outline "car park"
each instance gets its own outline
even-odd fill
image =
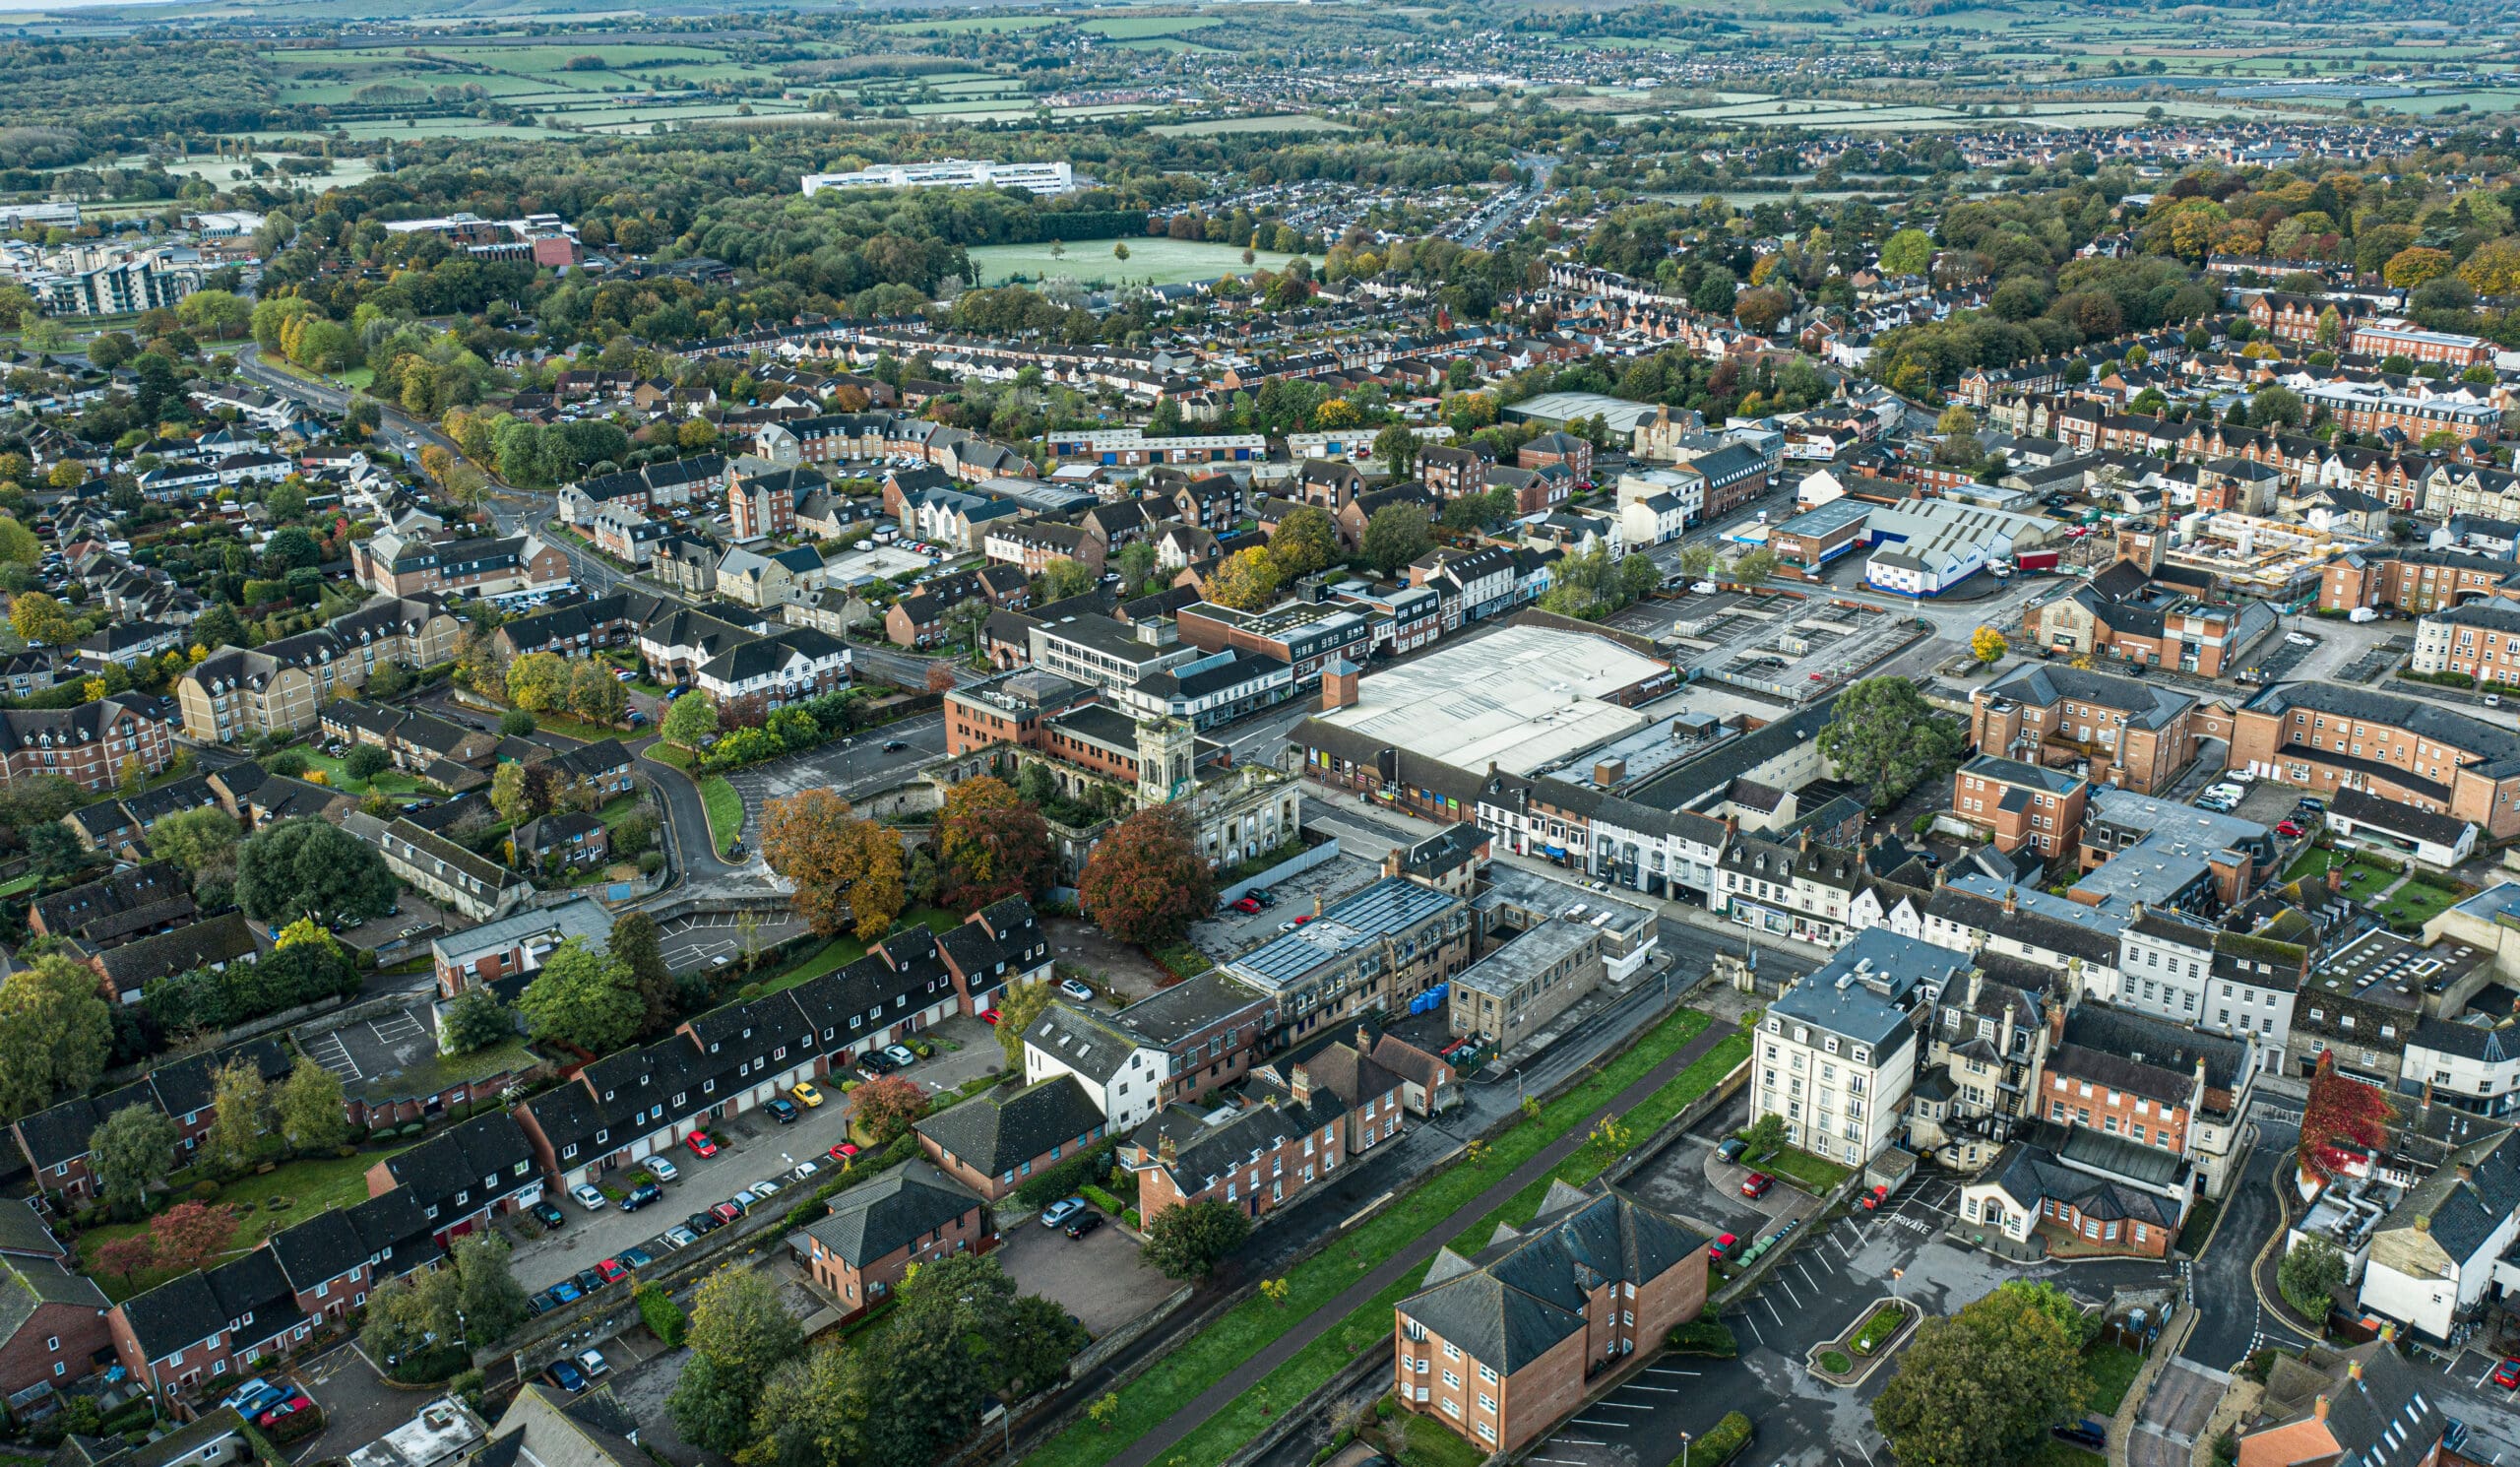
[[[2279,822],[2275,828],[2277,834],[2289,838],[2296,838],[2305,835],[2307,830],[2297,820],[2289,818]]]
[[[653,1182],[633,1188],[625,1194],[620,1204],[621,1211],[634,1213],[647,1205],[662,1200],[662,1188]]]
[[[2520,1388],[2520,1358],[2505,1358],[2492,1372],[2491,1381],[2495,1386],[2506,1389]]]
[[[1081,1196],[1071,1196],[1055,1202],[1043,1210],[1042,1222],[1045,1227],[1059,1227],[1076,1215],[1086,1210],[1088,1205]]]
[[[2327,803],[2323,798],[2312,797],[2302,797],[2297,800],[2297,809],[2323,814],[2327,808]]]
[[[602,1193],[591,1184],[581,1183],[571,1189],[571,1196],[590,1211],[600,1211],[605,1209],[607,1202]]]
[[[1761,1173],[1753,1173],[1744,1179],[1740,1185],[1741,1195],[1754,1200],[1762,1197],[1773,1187],[1774,1180],[1771,1176]]]
[[[609,1372],[609,1365],[599,1351],[590,1348],[579,1353],[576,1359],[577,1364],[590,1380]]]
[[[709,1210],[721,1225],[732,1223],[744,1215],[744,1208],[736,1202],[730,1200],[717,1204]]]
[[[698,1241],[698,1234],[686,1223],[670,1229],[661,1236],[662,1241],[670,1248],[678,1249],[689,1246]]]
[[[573,1302],[582,1297],[585,1291],[572,1280],[564,1280],[552,1286],[548,1293],[555,1307]]]
[[[756,1200],[777,1194],[781,1189],[781,1183],[774,1179],[764,1179],[753,1183],[749,1190],[754,1194]]]
[[[1737,1162],[1748,1148],[1748,1140],[1737,1136],[1727,1139],[1717,1147],[1717,1154],[1725,1162]]]
[[[591,1267],[581,1270],[575,1275],[573,1280],[584,1295],[592,1295],[600,1291],[608,1282],[598,1269]]]
[[[241,1415],[252,1415],[289,1394],[286,1386],[259,1379],[252,1379],[242,1383],[220,1402],[220,1406],[237,1411]]]
[[[1262,910],[1262,904],[1252,897],[1247,895],[1236,900],[1230,904],[1230,910],[1247,915],[1256,914]]]
[[[1083,982],[1073,979],[1062,979],[1057,988],[1062,996],[1078,1002],[1092,1002],[1096,995],[1094,989]]]

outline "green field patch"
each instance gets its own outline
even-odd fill
[[[1049,242],[976,247],[968,251],[979,282],[993,286],[1019,275],[1035,281],[1063,276],[1083,282],[1175,284],[1212,279],[1256,268],[1278,270],[1292,257],[1265,251],[1255,253],[1255,266],[1243,266],[1240,249],[1227,244],[1155,238],[1133,237],[1122,241],[1089,240],[1066,242],[1063,257],[1053,257]],[[1113,243],[1126,243],[1130,257],[1122,262],[1111,253]]]
[[[893,24],[872,28],[879,32],[908,34],[954,34],[976,32],[1000,32],[1032,30],[1067,24],[1066,18],[1049,16],[967,18],[934,22],[923,21]]]
[[[1133,39],[1172,35],[1215,28],[1224,25],[1223,18],[1210,16],[1188,16],[1184,17],[1121,17],[1088,22],[1081,28],[1090,32],[1116,39]]]
[[[1298,114],[1273,114],[1264,116],[1221,118],[1187,123],[1158,125],[1148,130],[1161,135],[1180,137],[1333,131],[1343,132],[1355,130],[1349,124],[1330,119]]]

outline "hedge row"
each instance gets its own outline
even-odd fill
[[[828,1215],[827,1203],[832,1196],[908,1161],[918,1154],[917,1133],[910,1131],[897,1138],[870,1163],[861,1160],[833,1180],[820,1185],[791,1208],[783,1220],[783,1231],[806,1227]]]
[[[653,1284],[642,1284],[633,1293],[643,1320],[653,1333],[668,1348],[680,1348],[688,1326],[688,1316],[663,1288]]]
[[[1038,1208],[1079,1191],[1082,1186],[1106,1175],[1116,1151],[1117,1140],[1106,1141],[1038,1174],[1017,1188],[1015,1198],[1023,1207]]]
[[[1701,1317],[1674,1327],[1668,1337],[1668,1346],[1672,1353],[1728,1359],[1736,1358],[1738,1351],[1737,1340],[1731,1329],[1715,1318]]]
[[[1727,1414],[1715,1427],[1699,1437],[1690,1456],[1690,1467],[1720,1467],[1746,1446],[1752,1437],[1754,1427],[1749,1417],[1735,1410]]]

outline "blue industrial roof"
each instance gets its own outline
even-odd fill
[[[1278,936],[1228,964],[1228,972],[1276,992],[1316,969],[1357,948],[1406,930],[1462,903],[1454,896],[1396,877],[1384,877],[1367,888],[1327,908],[1320,916],[1294,931]]]

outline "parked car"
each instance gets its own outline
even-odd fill
[[[732,1223],[742,1217],[744,1212],[743,1207],[730,1200],[715,1205],[710,1211],[721,1224]]]
[[[2104,1452],[2108,1449],[2106,1425],[2089,1417],[2080,1422],[2051,1428],[2051,1435],[2059,1439],[2094,1452]]]
[[[824,1103],[824,1098],[816,1087],[806,1082],[799,1082],[792,1086],[789,1093],[794,1102],[809,1109],[818,1108]]]
[[[220,1406],[238,1411],[240,1415],[249,1415],[284,1397],[288,1393],[287,1387],[256,1378],[244,1381],[220,1402]]]
[[[885,1047],[882,1053],[897,1066],[905,1068],[917,1062],[918,1055],[905,1045],[896,1044]]]
[[[580,1352],[575,1361],[590,1380],[598,1377],[608,1372],[610,1367],[599,1351],[592,1348]]]
[[[779,1124],[791,1124],[801,1117],[801,1110],[791,1102],[784,1098],[774,1098],[765,1104],[764,1108]]]
[[[1064,996],[1076,1002],[1092,1002],[1096,996],[1095,991],[1089,985],[1074,979],[1062,979],[1058,986],[1058,991]]]
[[[567,1360],[559,1360],[551,1363],[543,1372],[545,1379],[550,1383],[572,1393],[583,1391],[589,1382],[586,1376],[574,1362]]]
[[[654,1256],[643,1247],[632,1247],[619,1255],[619,1262],[626,1268],[634,1270],[651,1266],[655,1260]]]
[[[1762,1198],[1773,1186],[1774,1179],[1767,1174],[1754,1172],[1744,1179],[1739,1187],[1743,1197],[1754,1199]]]
[[[602,1193],[592,1184],[582,1183],[570,1189],[572,1197],[590,1211],[600,1211],[606,1208],[607,1202]]]
[[[721,1219],[712,1210],[693,1213],[686,1219],[685,1225],[696,1238],[713,1232],[723,1225]]]
[[[860,1154],[860,1148],[853,1142],[843,1141],[830,1147],[827,1154],[833,1161],[848,1162]]]
[[[660,1155],[649,1158],[644,1164],[645,1168],[660,1183],[670,1183],[679,1180],[678,1169],[665,1157]]]
[[[1088,1210],[1078,1215],[1068,1222],[1064,1230],[1067,1237],[1072,1240],[1082,1239],[1102,1227],[1105,1219],[1098,1212]]]
[[[887,1074],[900,1067],[896,1062],[889,1058],[885,1052],[878,1051],[869,1052],[857,1061],[857,1067],[870,1076]]]
[[[2317,813],[2325,813],[2328,803],[2322,798],[2314,797],[2301,797],[2297,802],[2297,809]]]
[[[546,1199],[535,1203],[529,1210],[529,1214],[546,1229],[555,1229],[564,1226],[567,1217],[557,1205]]]
[[[555,1307],[573,1302],[582,1297],[584,1292],[574,1281],[564,1280],[550,1288],[548,1295]]]
[[[581,1270],[575,1275],[573,1280],[584,1294],[591,1295],[600,1291],[609,1281],[596,1268],[591,1267]]]
[[[1274,892],[1264,888],[1254,888],[1247,892],[1247,896],[1256,901],[1263,907],[1274,907],[1279,900]]]
[[[1721,1262],[1728,1261],[1742,1249],[1742,1240],[1736,1235],[1729,1232],[1721,1235],[1708,1245],[1707,1254],[1710,1261]]]
[[[1088,1205],[1081,1196],[1072,1196],[1053,1203],[1042,1212],[1042,1224],[1047,1227],[1059,1227],[1075,1215],[1086,1210]]]
[[[620,1206],[624,1212],[635,1212],[647,1205],[662,1199],[662,1189],[655,1183],[649,1183],[631,1189],[622,1199]]]
[[[2507,1358],[2500,1363],[2491,1374],[2491,1381],[2495,1386],[2506,1389],[2520,1388],[2520,1358]]]
[[[617,1258],[605,1258],[595,1265],[595,1269],[603,1284],[608,1285],[616,1283],[627,1276],[627,1270]]]
[[[1247,895],[1230,904],[1230,910],[1247,915],[1257,914],[1262,908],[1262,904],[1252,897]]]
[[[1737,1136],[1727,1139],[1717,1149],[1717,1153],[1721,1160],[1729,1163],[1735,1162],[1746,1153],[1748,1146],[1746,1139]]]
[[[696,1156],[706,1158],[716,1156],[719,1146],[707,1132],[696,1130],[687,1137],[685,1143],[688,1149]]]
[[[2288,838],[2300,837],[2306,833],[2305,828],[2296,819],[2288,818],[2279,822],[2275,828],[2277,834]]]
[[[998,1024],[1002,1016],[1000,1010],[991,1006],[980,1011],[978,1016],[984,1024],[994,1027]]]
[[[781,1183],[775,1179],[764,1179],[753,1183],[749,1189],[754,1195],[756,1201],[777,1194],[781,1189]]]
[[[905,740],[897,739],[888,739],[882,745],[881,751],[886,753],[902,751],[909,746]]]
[[[698,1233],[686,1223],[669,1229],[660,1237],[670,1248],[678,1249],[689,1246],[698,1241]]]

